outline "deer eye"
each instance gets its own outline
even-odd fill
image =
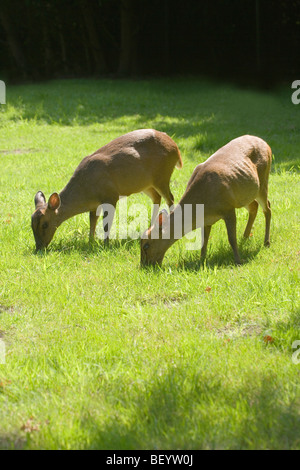
[[[47,229],[49,224],[47,223],[49,222],[44,222],[42,225],[42,229]]]
[[[150,247],[149,243],[146,243],[143,248],[145,252],[147,249],[148,251],[149,245]]]

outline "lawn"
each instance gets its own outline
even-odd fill
[[[299,361],[292,343],[300,338],[299,300],[299,216],[300,106],[292,105],[289,87],[266,92],[192,79],[116,81],[112,80],[64,80],[31,85],[7,85],[7,104],[0,107],[0,270],[0,338],[5,347],[5,363],[0,365],[0,449],[300,449],[300,418]],[[35,254],[30,221],[36,192],[41,189],[47,196],[63,188],[81,159],[118,136],[135,129],[150,127],[164,131],[174,138],[182,153],[184,169],[174,171],[170,188],[178,202],[195,166],[228,141],[246,133],[260,136],[268,142],[274,154],[269,191],[272,213],[270,249],[263,246],[264,218],[260,208],[250,239],[245,242],[241,237],[248,217],[245,209],[238,210],[238,241],[243,264],[235,267],[223,221],[213,225],[206,262],[200,261],[198,252],[185,250],[185,239],[175,243],[167,253],[161,269],[140,269],[139,240],[113,240],[106,250],[101,241],[88,244],[89,218],[87,213],[69,219],[58,230],[46,253]],[[150,199],[140,194],[129,197],[128,204],[143,202],[151,209]]]

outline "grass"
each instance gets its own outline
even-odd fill
[[[144,80],[143,81],[83,80],[55,81],[36,85],[7,86],[7,103],[0,108],[0,225],[0,335],[6,346],[6,363],[0,366],[0,448],[33,449],[299,449],[300,410],[299,365],[292,362],[292,342],[299,339],[299,205],[300,107],[291,104],[289,88],[266,93],[196,80]],[[222,221],[213,227],[206,262],[199,262],[199,253],[185,250],[185,240],[178,241],[167,253],[161,270],[140,270],[139,265],[139,240],[113,241],[109,249],[104,249],[101,242],[88,244],[88,213],[75,217],[62,224],[46,254],[35,255],[30,222],[35,192],[40,189],[48,196],[62,189],[83,157],[125,132],[144,126],[165,131],[175,139],[183,153],[184,169],[174,171],[171,185],[176,201],[180,199],[194,166],[232,138],[247,133],[258,135],[269,143],[274,153],[269,195],[272,207],[271,248],[263,248],[264,218],[260,209],[250,241],[242,242],[242,233],[248,216],[244,209],[237,211],[239,243],[243,265],[236,268]],[[128,202],[145,202],[151,208],[150,200],[142,195],[133,195]]]

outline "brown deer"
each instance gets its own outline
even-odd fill
[[[66,220],[79,213],[90,212],[90,238],[94,238],[97,221],[100,215],[97,209],[101,204],[105,213],[105,205],[115,208],[120,196],[128,196],[134,193],[144,192],[151,198],[154,204],[153,221],[156,217],[162,196],[170,207],[174,204],[174,198],[170,190],[169,183],[174,167],[182,168],[182,161],[179,150],[175,142],[165,133],[150,129],[143,129],[128,133],[112,141],[81,161],[70,180],[61,192],[52,194],[47,203],[44,194],[39,190],[35,196],[35,211],[32,216],[32,226],[37,250],[47,247],[51,241],[57,228]],[[105,240],[108,241],[113,215],[104,226],[105,234]]]
[[[204,162],[196,166],[189,181],[185,192],[179,203],[170,214],[160,213],[155,222],[143,235],[141,241],[141,265],[148,265],[161,264],[165,253],[176,240],[174,235],[175,221],[181,221],[182,225],[184,221],[184,208],[185,204],[191,204],[193,211],[189,231],[198,228],[195,215],[195,208],[197,204],[204,204],[204,237],[201,252],[201,256],[205,257],[211,226],[220,219],[225,220],[229,242],[233,250],[235,262],[240,265],[241,261],[238,249],[236,235],[236,208],[247,207],[249,214],[248,222],[243,236],[248,239],[260,203],[265,216],[265,238],[264,242],[266,246],[270,246],[270,229],[271,211],[268,199],[268,181],[272,157],[272,152],[267,143],[258,137],[246,135],[234,139],[221,148]],[[169,236],[163,237],[167,227]],[[158,232],[159,236],[155,238],[154,234]]]

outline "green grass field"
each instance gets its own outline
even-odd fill
[[[53,81],[35,85],[7,86],[7,104],[0,107],[0,238],[0,337],[5,346],[5,363],[0,365],[0,449],[300,449],[300,414],[299,365],[292,361],[294,341],[300,340],[299,299],[299,215],[300,106],[292,105],[289,88],[266,93],[192,79],[138,81],[88,80]],[[39,189],[48,195],[63,188],[81,159],[116,137],[134,129],[150,127],[164,131],[174,138],[182,153],[184,168],[173,172],[171,188],[177,202],[180,198],[194,167],[231,139],[246,133],[260,136],[268,142],[274,154],[269,193],[272,209],[271,248],[263,248],[264,218],[260,208],[250,240],[244,242],[241,237],[248,217],[245,209],[237,210],[239,247],[244,264],[236,268],[223,221],[213,226],[206,262],[199,262],[199,252],[185,250],[185,240],[180,240],[168,251],[161,269],[140,270],[139,240],[113,240],[106,250],[101,241],[90,245],[88,240],[89,222],[88,213],[67,220],[58,230],[46,253],[36,255],[30,217],[34,209],[34,195]],[[151,200],[143,195],[130,196],[128,203],[145,202],[151,211]]]

